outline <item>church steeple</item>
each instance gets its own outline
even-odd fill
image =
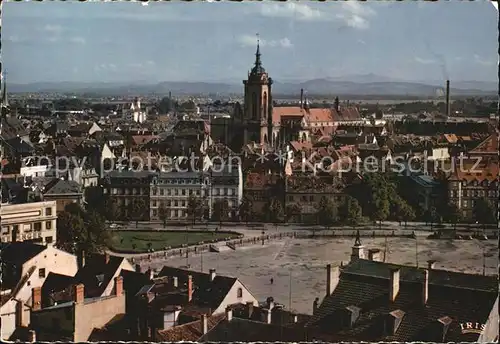
[[[262,66],[260,48],[260,43],[259,34],[257,34],[257,47],[255,57],[256,55],[255,61],[255,65],[252,70],[251,73],[253,75],[259,74],[263,74],[265,73],[265,69]]]

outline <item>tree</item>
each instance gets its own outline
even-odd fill
[[[58,215],[57,224],[57,233],[56,246],[63,250],[74,254],[78,252],[79,249],[83,249],[81,244],[85,241],[84,237],[85,237],[84,233],[85,227],[84,221],[82,217],[68,211],[63,211]]]
[[[492,204],[489,200],[485,198],[480,199],[476,200],[473,209],[473,216],[474,220],[483,225],[483,230],[486,229],[486,225],[496,223],[497,221],[496,210]]]
[[[116,221],[121,218],[122,212],[115,198],[108,198],[105,202],[105,214],[104,214],[109,221]]]
[[[362,217],[362,210],[360,206],[358,201],[354,198],[350,196],[346,196],[343,203],[339,209],[339,218],[343,220],[346,223],[354,227],[361,221]]]
[[[436,223],[441,223],[442,221],[442,217],[438,212],[435,206],[431,206],[431,207],[427,209],[424,213],[424,218],[427,223],[430,223],[431,227],[431,231],[433,229],[433,225]]]
[[[82,212],[76,212],[64,211],[58,215],[57,228],[57,239],[56,243],[57,247],[69,252],[75,254],[83,250],[88,253],[99,253],[104,249],[109,238],[109,232],[106,232],[105,218],[96,211]]]
[[[158,210],[158,214],[160,219],[163,223],[163,227],[165,228],[167,223],[168,215],[168,211],[169,211],[165,205],[164,202],[161,202]]]
[[[212,214],[212,219],[216,221],[219,221],[221,227],[222,227],[222,223],[223,221],[228,219],[229,208],[228,201],[225,199],[221,200],[216,200],[214,203]]]
[[[147,210],[147,206],[145,200],[141,198],[135,198],[137,199],[133,199],[131,203],[129,203],[129,215],[130,219],[135,220],[136,224],[136,229],[138,226],[138,221],[142,220]]]
[[[447,206],[447,210],[445,213],[445,221],[449,223],[452,223],[454,227],[455,232],[456,230],[457,223],[460,223],[463,219],[463,214],[455,203],[449,203]]]
[[[389,215],[390,205],[389,201],[386,195],[382,194],[375,194],[374,197],[373,207],[372,214],[371,218],[375,221],[379,221],[379,229],[381,229],[382,221],[386,220]]]
[[[316,215],[317,215],[317,219],[319,224],[325,226],[327,229],[337,221],[338,210],[336,205],[330,198],[323,197],[320,201],[318,207]]]
[[[251,200],[248,197],[244,196],[242,200],[242,202],[239,207],[239,215],[240,219],[245,221],[248,225],[248,223],[252,215],[253,204]]]
[[[290,221],[296,215],[300,215],[301,211],[301,207],[296,203],[289,203],[291,204],[287,204],[285,211],[287,221]]]
[[[284,216],[284,212],[282,204],[279,200],[275,198],[271,198],[268,202],[265,207],[265,216],[266,220],[277,225],[277,223],[283,221]]]
[[[187,209],[187,214],[192,220],[193,227],[195,225],[196,219],[200,217],[200,214],[202,210],[202,204],[200,200],[193,195],[191,195],[188,200]]]
[[[404,221],[405,223],[405,229],[407,226],[407,222],[410,221],[414,220],[416,216],[414,211],[413,209],[408,203],[404,202],[405,203],[402,203],[398,206],[396,215],[398,219],[398,221]]]

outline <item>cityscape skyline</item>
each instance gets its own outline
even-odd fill
[[[355,1],[338,3],[290,2],[285,4],[269,3],[202,3],[151,3],[145,6],[138,3],[102,4],[80,3],[4,3],[3,58],[10,83],[57,82],[128,82],[203,81],[235,82],[241,80],[253,63],[258,32],[260,37],[263,64],[274,79],[287,81],[334,77],[339,78],[356,75],[376,75],[398,81],[453,80],[496,81],[498,72],[497,35],[497,14],[492,6],[484,1],[469,3],[448,2],[444,3],[359,3]],[[464,21],[475,25],[463,25]]]

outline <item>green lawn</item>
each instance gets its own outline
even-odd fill
[[[212,232],[190,231],[112,231],[108,244],[109,248],[117,252],[147,252],[151,248],[156,251],[163,250],[167,247],[175,248],[184,245],[194,245],[202,242],[206,243],[237,238],[240,234],[233,232]]]

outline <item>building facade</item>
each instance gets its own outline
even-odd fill
[[[56,201],[46,201],[42,202],[37,202],[18,204],[2,204],[0,211],[1,219],[2,223],[1,228],[1,241],[4,243],[11,242],[30,241],[37,243],[48,245],[56,242],[56,228],[57,216],[56,212],[57,206]]]

